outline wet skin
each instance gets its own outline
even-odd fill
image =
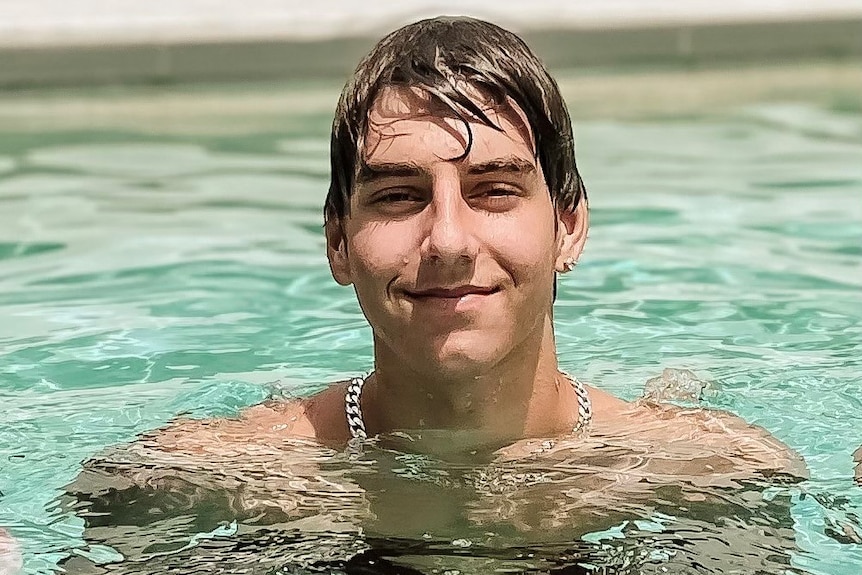
[[[446,542],[468,539],[475,545],[470,555],[515,559],[526,546],[551,561],[568,549],[579,549],[598,560],[603,552],[580,541],[583,535],[659,512],[669,518],[663,534],[630,532],[620,544],[637,546],[639,538],[662,540],[677,553],[674,566],[692,561],[720,568],[764,568],[764,550],[769,550],[772,568],[788,564],[794,540],[787,495],[768,503],[758,492],[778,474],[805,474],[801,461],[764,431],[723,412],[631,403],[624,418],[595,425],[587,436],[560,437],[546,450],[541,440],[525,440],[497,449],[456,453],[450,441],[410,441],[401,436],[385,436],[359,456],[345,454],[337,441],[330,447],[296,436],[305,422],[293,404],[273,403],[255,408],[236,419],[183,420],[96,457],[69,489],[71,509],[86,521],[88,542],[110,545],[126,558],[110,572],[158,572],[167,564],[221,567],[227,572],[249,562],[261,565],[299,565],[314,558],[351,557],[369,546],[398,562],[429,573],[422,555],[440,555],[464,573],[484,573],[483,567],[472,569],[459,550]],[[239,532],[182,551],[195,536],[234,522]],[[402,457],[416,448],[446,453],[414,464]],[[72,572],[98,572],[77,556],[65,566]]]
[[[533,138],[522,111],[511,102],[495,105],[479,102],[499,129],[478,122],[459,119],[418,89],[385,88],[370,109],[368,128],[348,213],[326,223],[328,254],[334,278],[341,284],[352,285],[374,333],[375,371],[363,394],[363,410],[371,433],[407,428],[473,429],[509,439],[560,433],[573,428],[576,403],[574,392],[558,372],[553,335],[552,310],[555,274],[565,270],[565,261],[578,258],[586,238],[588,220],[585,200],[574,211],[555,207],[533,145]]]

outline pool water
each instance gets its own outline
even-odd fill
[[[370,333],[352,293],[331,281],[324,255],[321,208],[328,181],[328,116],[311,114],[250,135],[189,135],[135,131],[32,132],[0,135],[0,521],[23,545],[25,573],[49,573],[74,552],[98,563],[119,559],[116,550],[83,543],[83,521],[59,503],[64,489],[81,471],[82,461],[185,413],[196,417],[226,415],[271,396],[305,395],[370,368]],[[758,501],[785,500],[789,516],[778,519],[797,541],[788,554],[794,571],[827,575],[854,575],[862,571],[862,487],[854,485],[852,454],[862,437],[862,114],[800,104],[775,103],[679,120],[587,121],[576,124],[579,164],[590,191],[593,229],[580,265],[559,284],[556,325],[561,366],[583,380],[630,400],[639,397],[645,381],[666,367],[687,368],[713,383],[704,401],[765,428],[805,456],[812,478],[800,484],[769,487]],[[527,556],[541,573],[585,545],[603,546],[628,537],[623,521],[618,528],[579,535],[578,541],[509,536],[507,545],[492,545],[465,526],[462,534],[364,538],[335,531],[322,538],[294,531],[230,553],[238,562],[271,561],[297,565],[327,546],[347,555],[377,548],[367,568],[385,555],[446,556],[448,562],[428,559],[426,572],[484,572],[490,564],[519,573]],[[185,546],[205,550],[191,563],[170,544],[152,569],[230,573],[217,547],[243,538],[235,521],[206,527]],[[662,516],[636,517],[640,530],[662,533]],[[354,464],[381,464],[387,456],[370,452]],[[389,465],[419,472],[400,455]],[[347,454],[317,453],[307,457],[338,460]],[[407,495],[420,509],[424,489]],[[441,463],[436,473],[458,474]]]

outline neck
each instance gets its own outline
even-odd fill
[[[363,410],[369,434],[386,433],[398,430],[459,430],[475,434],[479,440],[492,437],[499,440],[554,436],[571,431],[577,419],[577,398],[572,388],[558,372],[552,322],[548,317],[535,333],[530,335],[502,360],[480,374],[452,374],[438,368],[417,368],[409,365],[379,341],[375,339],[375,371],[366,384],[363,393]]]

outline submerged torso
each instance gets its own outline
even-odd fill
[[[422,430],[392,434],[349,446],[291,435],[291,406],[279,404],[253,410],[248,418],[181,422],[110,451],[91,462],[69,491],[78,499],[77,510],[87,520],[89,539],[115,547],[128,559],[154,560],[154,550],[171,551],[162,560],[199,553],[220,556],[211,543],[233,558],[240,547],[268,565],[344,561],[370,549],[382,549],[423,572],[448,561],[479,573],[540,556],[553,563],[572,550],[599,553],[604,547],[588,544],[591,534],[620,527],[619,543],[640,541],[644,537],[674,540],[671,534],[711,525],[720,516],[734,516],[770,527],[777,546],[791,545],[782,508],[765,499],[756,504],[768,476],[778,473],[804,474],[804,468],[783,445],[734,417],[716,412],[667,406],[631,405],[617,417],[596,417],[585,432],[557,438],[528,439],[511,444],[459,447],[460,434]],[[734,557],[744,562],[756,559],[757,538],[748,539],[744,528],[726,525],[713,527],[735,540]],[[283,423],[272,423],[273,412],[287,415]],[[200,533],[210,533],[203,544]]]

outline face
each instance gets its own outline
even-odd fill
[[[587,220],[578,221],[579,213],[559,213],[553,205],[533,145],[532,135],[522,112],[512,103],[505,106],[481,106],[502,131],[475,121],[468,125],[473,138],[468,151],[468,126],[416,88],[391,87],[383,90],[370,110],[363,159],[350,202],[349,216],[327,223],[328,252],[334,277],[342,284],[352,284],[375,336],[375,344],[414,369],[453,375],[478,374],[516,352],[523,341],[550,321],[555,271],[562,271],[566,259],[578,256]]]

